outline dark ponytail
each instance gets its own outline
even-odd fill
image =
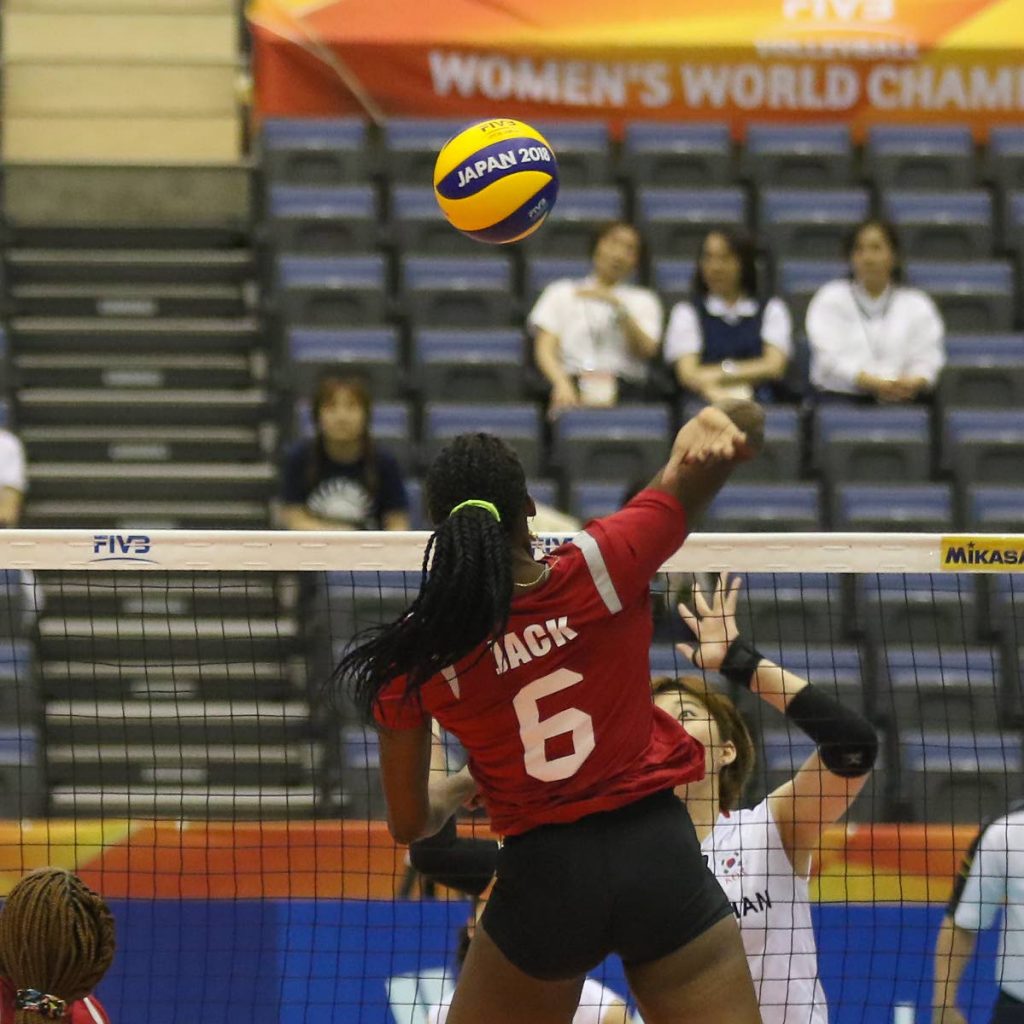
[[[407,611],[394,622],[365,630],[350,642],[330,681],[335,698],[346,688],[360,712],[370,721],[379,693],[393,678],[406,676],[406,697],[417,700],[421,686],[435,675],[480,648],[480,654],[506,630],[514,587],[510,536],[525,514],[527,495],[524,471],[514,451],[499,438],[480,433],[457,436],[436,458],[426,478],[427,510],[436,527],[424,554],[419,593]],[[450,514],[457,505],[471,499],[491,503],[498,511],[500,521],[487,509],[470,505]]]

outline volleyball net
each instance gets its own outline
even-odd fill
[[[350,710],[329,708],[321,690],[345,642],[362,627],[397,617],[415,596],[426,535],[151,532],[16,531],[0,536],[0,847],[4,892],[26,871],[48,863],[72,868],[110,901],[119,922],[118,956],[99,992],[115,1020],[380,1024],[426,1024],[454,986],[458,932],[474,911],[465,894],[417,873],[386,833],[376,734]],[[697,535],[664,568],[652,585],[652,675],[695,674],[674,645],[689,638],[675,608],[726,569],[743,577],[737,614],[741,633],[769,657],[868,715],[882,737],[879,763],[845,820],[826,830],[809,885],[821,975],[833,1023],[930,1020],[933,944],[960,858],[982,822],[1021,796],[1022,704],[1019,667],[1024,635],[1024,537],[943,537],[907,534]],[[709,673],[707,680],[737,701],[757,742],[758,764],[743,801],[750,806],[793,776],[814,744],[758,698]],[[994,997],[994,934],[984,933],[960,991],[971,1020],[983,1020]],[[765,890],[733,901],[734,913],[772,927],[772,879]],[[607,989],[629,999],[621,965],[612,959],[594,973]],[[464,836],[491,837],[485,816],[466,810],[457,827]],[[461,764],[457,742],[441,737],[448,767]]]

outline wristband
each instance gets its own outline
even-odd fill
[[[737,637],[730,643],[718,672],[730,682],[743,687],[749,690],[758,666],[763,659],[763,655],[750,643],[741,637]]]

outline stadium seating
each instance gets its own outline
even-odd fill
[[[838,530],[886,532],[941,532],[947,529],[953,520],[954,508],[952,489],[948,484],[930,483],[905,485],[891,484],[840,484],[832,491],[832,528]]]
[[[569,491],[569,512],[582,522],[610,514],[621,507],[626,490],[624,483],[613,483],[598,481],[575,480],[571,485]]]
[[[1014,191],[1006,195],[1005,202],[1003,233],[1003,243],[1005,248],[1019,255],[1024,254],[1024,191]]]
[[[383,140],[382,169],[387,177],[394,182],[422,184],[432,182],[434,167],[438,153],[445,143],[467,125],[459,119],[407,118],[390,118],[383,128]]]
[[[567,189],[560,193],[557,203],[543,227],[523,242],[524,251],[529,257],[536,254],[574,258],[588,258],[597,227],[606,222],[624,220],[625,206],[620,188],[608,186]]]
[[[807,309],[812,298],[819,288],[828,282],[848,275],[848,266],[843,260],[793,260],[785,259],[779,265],[777,277],[777,289],[788,302],[795,328],[799,331],[804,325]]]
[[[263,166],[269,181],[298,185],[333,186],[365,181],[370,169],[368,157],[367,129],[364,121],[356,118],[322,119],[318,118],[268,118],[263,122],[260,139]]]
[[[846,625],[838,578],[821,573],[745,573],[743,579],[737,615],[741,633],[765,653],[769,647],[782,647],[791,655],[810,657],[810,650],[806,645],[837,643],[844,634]],[[823,663],[820,657],[812,663],[820,670]],[[849,669],[849,651],[844,665]]]
[[[932,451],[929,410],[919,407],[864,407],[835,404],[819,406],[814,415],[814,464],[829,484],[848,482],[927,481],[931,473]]]
[[[611,141],[607,122],[603,120],[585,121],[565,120],[561,121],[537,121],[533,125],[547,140],[557,156],[559,180],[562,185],[571,186],[567,192],[581,186],[603,185],[609,183],[615,166],[611,154]]]
[[[407,256],[401,262],[402,296],[405,310],[411,323],[416,327],[439,326],[474,328],[498,327],[512,323],[517,309],[513,295],[511,266],[506,256],[485,255],[473,258]]]
[[[798,125],[755,124],[748,126],[740,164],[741,174],[759,186],[782,182],[791,187],[811,189],[838,187],[850,184],[853,177],[853,149],[848,126],[842,124]]]
[[[471,431],[485,431],[503,438],[515,447],[528,477],[538,475],[542,454],[541,442],[540,413],[536,406],[524,404],[464,404],[428,403],[424,408],[423,463],[428,464],[444,444],[460,433]]]
[[[637,187],[644,186],[690,188],[695,187],[714,187],[730,181],[733,176],[732,142],[728,126],[720,122],[684,124],[668,124],[661,122],[632,122],[627,124],[622,152],[621,171]]]
[[[884,193],[882,203],[883,214],[896,226],[904,253],[909,259],[940,260],[963,260],[986,259],[992,257],[994,242],[992,199],[987,191],[975,189],[954,192],[944,191],[905,191],[895,190]]]
[[[532,257],[527,260],[525,275],[525,300],[527,307],[531,307],[545,287],[555,281],[563,278],[581,280],[591,273],[591,264],[588,260],[559,257]]]
[[[858,622],[872,642],[889,650],[893,645],[910,644],[916,649],[931,646],[963,644],[974,642],[979,633],[975,584],[970,576],[958,574],[904,574],[878,573],[857,576]]]
[[[1013,329],[1016,314],[1012,265],[1006,261],[987,261],[959,262],[950,261],[911,262],[906,269],[909,283],[923,289],[935,300],[943,316],[947,330],[952,333],[969,332],[1005,332]]]
[[[480,244],[455,230],[443,215],[431,187],[416,185],[396,185],[390,191],[390,237],[399,252],[407,254],[423,254],[430,253],[445,256],[467,256],[480,253]]]
[[[692,189],[670,188],[640,188],[636,194],[637,221],[652,252],[657,257],[696,257],[701,242],[709,230],[716,227],[729,227],[744,231],[748,222],[747,196],[741,188]]]
[[[883,189],[953,189],[971,187],[975,178],[974,155],[974,142],[969,128],[953,126],[893,126],[874,126],[869,132],[864,154],[865,166],[878,186]]]
[[[660,259],[655,262],[652,270],[653,286],[656,292],[662,298],[667,317],[675,303],[691,300],[693,294],[693,283],[697,260],[690,258],[684,259]]]
[[[277,261],[278,279],[285,322],[293,326],[347,327],[364,324],[378,324],[385,318],[387,311],[387,266],[385,258],[379,255],[339,257],[282,257]]]
[[[734,484],[724,489],[713,501],[706,515],[703,528],[710,531],[740,532],[816,531],[823,528],[823,518],[819,491],[815,483],[793,484]]]
[[[976,483],[1006,485],[1007,481],[1015,483],[1024,477],[1024,412],[1018,409],[950,409],[944,416],[943,459],[944,465],[951,470],[960,490],[964,491],[968,485]]]
[[[479,402],[484,401],[517,401],[523,397],[524,338],[520,329],[431,329],[414,332],[412,346],[418,388],[425,401]]]
[[[936,399],[940,411],[957,407],[974,407],[1015,409],[1024,406],[1024,334],[981,335],[954,335],[946,338],[946,362],[938,383]]]
[[[269,221],[274,244],[280,253],[337,255],[373,249],[377,245],[379,216],[375,191],[370,185],[352,185],[335,187],[276,185],[270,188],[268,200]]]
[[[10,820],[21,820],[40,817],[46,813],[48,802],[43,766],[42,746],[37,729],[26,722],[19,727],[0,728],[0,813]]]
[[[611,408],[578,408],[565,410],[554,423],[552,457],[570,479],[615,481],[621,486],[632,479],[649,480],[664,463],[670,424],[667,408],[660,405],[624,405]]]
[[[398,331],[390,327],[365,327],[328,329],[296,328],[288,331],[288,351],[292,373],[292,391],[301,394],[311,394],[318,379],[329,373],[341,376],[355,376],[365,379],[374,399],[391,399],[400,396],[403,382],[400,370],[400,352]]]
[[[985,166],[986,178],[1000,187],[1004,192],[1012,190],[1024,189],[1024,128],[1016,126],[996,126],[990,131]]]
[[[971,484],[966,488],[965,501],[965,524],[968,528],[984,532],[1019,532],[1021,525],[1021,511],[1024,507],[1024,486],[996,486]]]
[[[834,260],[842,254],[845,241],[852,229],[867,216],[870,209],[870,196],[865,188],[818,190],[787,187],[763,189],[759,195],[759,233],[762,242],[775,254],[782,254],[791,259],[819,259]]]

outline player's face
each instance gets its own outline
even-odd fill
[[[618,281],[626,279],[634,272],[639,262],[640,250],[640,241],[638,233],[630,226],[622,225],[611,229],[598,242],[594,252],[594,269],[598,276]]]
[[[697,699],[684,693],[666,693],[657,695],[655,701],[657,705],[680,721],[687,733],[702,744],[705,752],[705,774],[710,777],[721,765],[721,754],[723,750],[722,738],[717,724],[706,707]]]
[[[852,268],[855,280],[870,291],[880,290],[889,284],[895,267],[895,254],[884,231],[874,225],[869,225],[859,232],[851,256]]]
[[[358,440],[362,437],[365,426],[365,412],[362,405],[350,391],[342,388],[336,391],[321,407],[319,413],[319,428],[326,439],[338,443],[350,443]]]
[[[705,240],[702,248],[700,260],[700,272],[710,294],[716,296],[731,297],[739,293],[741,272],[740,261],[724,236],[718,233],[711,233]]]

